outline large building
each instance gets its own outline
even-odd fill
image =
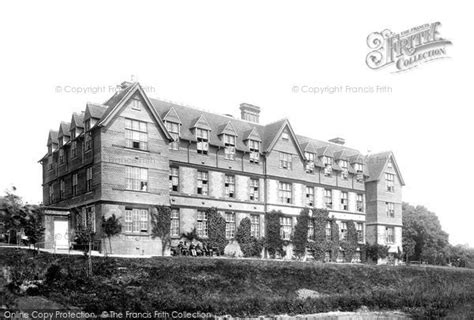
[[[278,209],[285,215],[280,219],[282,238],[289,240],[297,217],[303,208],[327,208],[339,225],[342,238],[347,230],[347,221],[355,220],[360,242],[377,243],[390,246],[390,252],[397,252],[401,247],[402,228],[401,189],[404,183],[393,154],[389,152],[366,155],[344,145],[344,139],[336,138],[326,142],[296,134],[287,118],[265,125],[259,123],[260,108],[246,103],[240,105],[241,119],[149,98],[138,83],[123,83],[118,91],[104,104],[87,104],[85,111],[73,114],[69,122],[61,122],[57,131],[50,130],[47,143],[48,151],[41,161],[43,169],[43,199],[46,206],[46,247],[69,247],[70,233],[80,224],[88,224],[100,235],[101,219],[116,214],[123,224],[122,234],[111,239],[114,253],[156,255],[161,255],[161,241],[151,238],[150,210],[155,205],[166,205],[172,208],[171,236],[176,240],[184,233],[196,229],[200,236],[205,237],[207,232],[206,208],[216,207],[226,219],[226,236],[232,240],[241,219],[249,217],[252,223],[252,234],[257,237],[264,236],[264,214]]]

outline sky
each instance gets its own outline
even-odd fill
[[[46,152],[48,129],[58,129],[60,121],[70,121],[72,112],[84,110],[87,102],[103,102],[112,95],[117,84],[133,79],[140,82],[149,96],[224,114],[239,115],[239,104],[245,102],[260,106],[262,124],[288,117],[296,133],[322,140],[343,136],[347,145],[363,152],[393,151],[406,183],[402,193],[404,201],[425,206],[437,214],[452,243],[474,246],[472,192],[474,173],[469,164],[473,157],[472,101],[473,47],[469,4],[422,0],[393,2],[383,5],[378,1],[172,1],[11,1],[0,4],[0,32],[2,43],[0,54],[0,87],[2,92],[0,136],[2,149],[0,160],[0,192],[15,185],[26,202],[35,203],[42,201],[41,168],[38,162]],[[433,61],[406,72],[396,73],[368,68],[364,60],[369,50],[366,40],[370,33],[387,29],[398,32],[436,21],[441,22],[440,35],[454,43],[446,48],[449,58]],[[342,88],[332,93],[329,88]]]

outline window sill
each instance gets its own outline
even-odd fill
[[[135,190],[123,188],[112,188],[112,190],[117,191],[127,191],[132,192],[147,193],[151,193],[148,191]]]
[[[135,233],[124,232],[122,233],[126,236],[139,237],[139,236],[143,237],[147,237],[151,235],[150,234],[149,232],[139,233],[133,232]]]

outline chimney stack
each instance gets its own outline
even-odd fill
[[[344,145],[345,143],[345,139],[340,137],[335,137],[337,138],[330,139],[329,142],[336,143],[334,144]]]
[[[240,105],[241,115],[241,119],[244,120],[256,123],[259,123],[259,121],[260,107],[256,106],[247,103],[243,103],[241,104]]]

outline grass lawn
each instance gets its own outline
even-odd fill
[[[250,316],[284,314],[306,314],[336,310],[352,311],[366,305],[371,310],[400,310],[420,318],[437,318],[447,316],[470,320],[474,309],[474,270],[430,267],[403,267],[341,264],[323,264],[286,261],[224,259],[177,257],[165,257],[145,259],[134,259],[93,257],[94,276],[86,277],[86,259],[81,256],[71,256],[42,253],[34,257],[30,251],[8,248],[0,248],[0,265],[11,267],[14,282],[8,286],[13,293],[24,280],[45,280],[37,289],[30,289],[27,294],[40,295],[64,305],[77,307],[86,312],[119,311],[167,311],[209,312],[217,315]],[[302,288],[317,291],[320,296],[301,299],[296,292]]]

